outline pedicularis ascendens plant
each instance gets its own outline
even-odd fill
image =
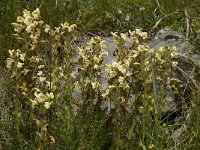
[[[34,135],[38,148],[43,149],[49,144],[54,143],[54,138],[49,132],[49,122],[52,118],[53,108],[55,109],[59,104],[59,100],[62,95],[59,94],[59,85],[64,79],[70,77],[66,72],[70,70],[72,53],[70,45],[72,35],[76,25],[70,25],[66,22],[59,27],[51,28],[50,25],[46,24],[41,20],[39,8],[32,12],[25,10],[23,12],[23,16],[17,16],[17,22],[11,24],[14,26],[15,36],[20,48],[16,49],[9,50],[10,57],[7,60],[7,66],[11,71],[11,78],[14,82],[16,86],[15,106],[16,128],[18,139],[19,140],[23,138],[23,136],[20,132],[21,125],[25,123],[24,117],[28,120],[28,125],[30,128],[30,133],[36,133]],[[28,135],[28,132],[24,133]],[[28,115],[29,117],[25,116]]]
[[[78,48],[79,53],[80,57],[79,59],[80,67],[78,71],[80,75],[80,80],[77,82],[80,84],[82,92],[84,103],[88,103],[87,101],[91,100],[93,104],[94,100],[98,100],[99,92],[100,92],[101,80],[101,66],[104,59],[108,54],[108,52],[103,52],[103,48],[105,48],[105,41],[103,40],[99,37],[94,37],[96,38],[92,38],[89,42],[87,42],[85,47],[83,48]]]
[[[115,148],[121,149],[120,145],[125,142],[123,137],[125,132],[128,134],[127,139],[130,139],[132,132],[139,135],[134,137],[139,139],[139,146],[145,148],[149,143],[152,148],[152,143],[156,144],[156,141],[144,141],[146,135],[141,134],[140,130],[144,132],[141,133],[148,133],[148,127],[151,122],[152,114],[154,114],[155,118],[154,120],[155,126],[151,126],[156,128],[160,123],[160,115],[162,107],[166,102],[165,100],[167,97],[166,93],[165,93],[167,85],[170,85],[171,78],[170,77],[173,69],[176,65],[178,63],[171,60],[176,57],[177,57],[176,48],[160,48],[157,52],[152,49],[147,45],[145,41],[147,38],[147,33],[143,32],[139,29],[135,31],[129,31],[129,33],[124,34],[122,33],[118,36],[116,33],[112,33],[114,37],[114,42],[118,47],[116,50],[116,54],[118,58],[116,62],[115,61],[110,64],[105,66],[110,78],[108,80],[108,86],[106,90],[102,95],[105,100],[110,101],[112,111],[114,126],[116,126],[116,131],[114,134]],[[134,116],[132,126],[129,131],[124,131],[122,124],[126,121],[125,117],[127,113]],[[128,36],[132,41],[132,43],[128,45],[127,42]],[[140,126],[141,124],[141,129],[140,129],[134,126]],[[158,91],[161,91],[161,94],[158,94]],[[132,131],[134,127],[135,131]],[[139,125],[135,125],[138,123]]]
[[[73,114],[72,109],[71,102],[67,101],[66,91],[70,88],[70,92],[67,96],[72,95],[73,87],[80,86],[82,94],[82,99],[79,104],[91,107],[102,99],[110,104],[111,109],[108,113],[111,118],[112,128],[111,144],[113,149],[129,149],[133,146],[152,149],[155,147],[162,149],[159,138],[164,136],[166,132],[165,127],[162,128],[160,124],[161,118],[161,111],[168,98],[166,92],[166,87],[175,81],[171,76],[172,71],[178,63],[172,60],[177,57],[176,48],[161,48],[157,51],[150,49],[146,42],[147,34],[139,29],[118,35],[116,33],[112,33],[114,39],[113,43],[118,46],[115,52],[118,61],[114,61],[110,64],[106,64],[104,68],[101,65],[108,53],[103,51],[106,42],[99,37],[95,37],[88,41],[84,48],[78,48],[79,60],[79,66],[78,73],[81,77],[75,83],[75,78],[71,77],[74,70],[74,54],[72,50],[71,43],[73,41],[75,25],[70,25],[66,22],[57,27],[53,28],[46,24],[41,20],[39,8],[31,12],[24,9],[23,16],[17,17],[17,22],[11,24],[14,26],[15,36],[20,48],[9,50],[10,57],[7,60],[7,66],[11,72],[11,78],[16,87],[16,93],[14,93],[16,130],[18,142],[22,143],[24,136],[28,134],[31,140],[35,141],[37,149],[46,149],[52,144],[57,141],[51,133],[50,127],[51,121],[59,112],[59,108],[64,107],[69,113],[68,120],[71,120],[70,115]],[[100,90],[101,84],[101,73],[103,68],[109,75],[107,89],[101,94]],[[28,129],[30,131],[21,132],[22,128]],[[127,44],[128,37],[131,43]],[[71,126],[68,121],[67,127]],[[80,113],[78,108],[76,113]],[[87,134],[87,132],[82,133]]]

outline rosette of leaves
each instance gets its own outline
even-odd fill
[[[80,55],[79,62],[80,67],[78,71],[80,75],[80,80],[77,82],[80,84],[84,103],[88,103],[86,102],[89,101],[95,102],[92,100],[98,100],[98,96],[100,91],[101,79],[101,66],[104,59],[108,54],[107,52],[102,52],[105,46],[105,41],[103,40],[99,37],[94,37],[87,42],[85,47],[83,48],[78,48],[79,54]]]
[[[65,73],[69,71],[71,63],[66,62],[72,57],[71,54],[66,53],[66,51],[70,51],[69,47],[71,34],[75,29],[76,25],[71,25],[71,26],[67,23],[61,24],[61,27],[56,27],[52,30],[49,25],[44,23],[41,19],[40,12],[38,8],[32,12],[25,10],[23,12],[23,16],[17,16],[17,22],[12,24],[14,27],[15,34],[14,35],[19,45],[20,49],[9,50],[10,57],[7,60],[7,66],[11,73],[11,79],[13,79],[17,89],[15,103],[16,103],[15,107],[16,113],[15,113],[17,120],[16,122],[17,126],[18,140],[25,134],[31,133],[30,137],[35,137],[36,144],[40,149],[44,149],[49,143],[53,142],[48,139],[53,139],[53,137],[49,132],[49,122],[48,122],[51,118],[50,112],[52,112],[52,106],[59,105],[60,93],[59,85],[64,79],[63,83],[65,83],[66,79],[64,76]],[[20,121],[21,119],[26,126],[20,127],[19,119]],[[20,133],[20,128],[25,128],[25,133]],[[60,59],[59,51],[62,52],[63,60]],[[27,131],[30,130],[31,132]]]

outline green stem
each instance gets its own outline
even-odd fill
[[[153,58],[152,66],[153,80],[153,94],[154,102],[153,100],[154,110],[154,132],[155,142],[155,146],[157,146],[158,139],[159,129],[159,123],[158,119],[159,121],[158,112],[159,114],[158,109],[158,103],[157,94],[156,79],[156,71],[155,58]]]

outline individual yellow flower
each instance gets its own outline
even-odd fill
[[[21,72],[25,75],[29,72],[31,71],[27,69],[25,69]]]
[[[54,32],[58,34],[59,34],[60,30],[60,27],[55,27],[55,31]]]
[[[80,84],[77,80],[74,84],[74,88],[75,90],[79,90],[80,88]]]
[[[142,32],[142,29],[137,29],[134,31],[129,31],[129,32],[133,37],[135,34],[138,35],[144,39],[145,39],[149,36],[147,36],[147,32]]]
[[[35,23],[29,23],[31,24],[27,25],[26,30],[26,32],[30,33],[32,30],[33,29],[37,26],[36,25]]]
[[[155,57],[158,59],[161,59],[162,56],[161,53],[156,53]]]
[[[102,97],[105,98],[109,95],[110,91],[108,88],[105,93],[102,94]]]
[[[131,38],[134,43],[139,44],[139,40],[136,36],[132,36]]]
[[[122,88],[123,86],[123,90],[127,90],[125,91],[130,90],[130,86],[126,83],[127,84],[123,84]]]
[[[101,49],[105,48],[106,46],[106,41],[105,40],[101,40],[100,38],[100,43]]]
[[[126,74],[127,77],[129,77],[133,74],[129,71],[127,71]]]
[[[112,62],[112,66],[115,68],[118,68],[119,64],[116,62]]]
[[[74,79],[76,78],[75,72],[73,72],[69,75]],[[63,76],[62,74],[61,76]]]
[[[31,16],[31,15],[30,11],[29,11],[25,9],[23,12],[23,17],[26,18]]]
[[[26,32],[29,33],[32,31],[32,28],[29,24],[26,28]]]
[[[47,79],[44,77],[39,77],[39,80],[41,83],[45,81]]]
[[[94,70],[95,68],[96,70],[100,68],[100,65],[99,67],[96,63],[94,66]]]
[[[140,63],[136,62],[134,62],[133,65],[140,65]]]
[[[23,54],[19,54],[20,58],[20,60],[24,61],[25,60],[25,56],[26,54],[24,52]]]
[[[36,44],[39,37],[38,35],[32,35],[31,33],[30,38],[30,39],[34,41]]]
[[[94,62],[98,64],[100,61],[98,57],[96,56],[93,57]]]
[[[7,58],[6,63],[7,61],[7,68],[9,68],[10,69],[12,65],[15,61],[11,58]]]
[[[70,23],[66,22],[63,24],[61,23],[62,30],[64,30],[68,28],[69,28],[69,24]]]
[[[44,73],[42,71],[38,71],[37,75],[40,76]]]
[[[141,115],[144,111],[144,107],[143,106],[139,106],[138,110]]]
[[[119,83],[122,84],[123,84],[125,78],[120,76],[118,80]]]
[[[41,69],[45,67],[45,65],[39,65],[38,68]]]
[[[14,55],[15,50],[10,50],[8,51],[11,57],[15,56]]]
[[[110,78],[114,78],[117,74],[117,72],[115,71],[110,71],[109,75],[110,73]]]
[[[24,96],[25,96],[29,95],[25,92],[22,92],[23,97]]]
[[[20,24],[15,23],[17,24],[13,23],[11,23],[14,27],[15,25],[14,30],[16,33],[20,33],[24,28],[24,26]]]
[[[89,47],[89,50],[91,46],[94,46],[92,45],[97,43],[96,42],[94,38],[91,38],[89,42],[87,43]]]
[[[40,11],[38,7],[37,9],[32,12],[32,15],[34,19],[39,19],[40,15]]]
[[[150,50],[148,48],[148,46],[144,45],[138,45],[137,50],[138,48],[138,52],[142,52]]]
[[[121,33],[120,35],[123,40],[126,41],[127,37],[128,37],[128,33],[124,34],[125,33]]]
[[[19,69],[23,67],[24,63],[22,63],[18,62],[17,64],[17,68],[19,68]]]
[[[108,89],[115,89],[117,87],[114,85],[110,85],[109,84]]]
[[[150,50],[149,48],[149,53],[152,54],[154,54],[154,50],[155,51],[152,47]]]
[[[21,25],[18,23],[11,23],[11,25],[13,25],[15,27],[19,27]]]
[[[166,51],[164,47],[160,47],[158,50],[158,53],[164,53]]]
[[[33,108],[39,103],[35,100],[30,99],[32,108]]]
[[[41,103],[45,102],[47,99],[46,95],[45,95],[42,93],[37,94],[39,93],[37,92],[34,93],[34,94],[38,102]]]
[[[53,102],[45,102],[44,105],[45,108],[48,109],[49,109],[52,103]]]
[[[178,58],[178,53],[173,51],[174,52],[170,52],[172,53],[170,54],[172,58]]]
[[[111,32],[111,34],[113,37],[118,38],[117,32]]]
[[[54,95],[51,91],[49,95],[50,99],[53,99],[54,97]]]
[[[104,65],[105,69],[106,72],[110,72],[112,70],[111,65],[106,64]]]
[[[174,46],[170,49],[172,49],[172,51],[176,51],[179,50],[175,47],[177,46]]]
[[[17,22],[20,23],[24,22],[24,18],[22,16],[18,16],[17,18]]]
[[[25,18],[24,21],[24,22],[27,26],[31,24],[32,22],[33,24],[33,18],[30,16],[29,16]]]
[[[138,146],[144,149],[146,149],[145,145],[143,144],[141,140],[140,141],[138,145],[140,145]]]
[[[143,39],[147,39],[148,37],[148,36],[147,32],[141,32],[140,35]]]
[[[20,48],[19,50],[18,48],[16,51],[16,56],[19,57],[19,55],[21,52]]]
[[[74,31],[74,30],[77,26],[74,24],[68,27],[68,32],[70,32]]]
[[[137,52],[131,56],[131,58],[135,58],[140,55],[139,54],[139,53]]]
[[[92,82],[91,85],[92,85],[92,89],[98,89],[100,85],[99,82]]]
[[[124,74],[125,72],[126,74],[126,71],[127,65],[125,64],[121,65],[119,65],[118,68],[119,71]]]
[[[103,59],[107,56],[108,56],[108,52],[107,51],[103,53],[100,55],[100,58]]]
[[[148,146],[149,150],[153,150],[155,148],[154,144],[151,144]]]
[[[44,27],[44,31],[45,33],[49,33],[50,29],[50,26],[46,24]]]

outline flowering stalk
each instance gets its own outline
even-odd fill
[[[87,102],[89,101],[93,103],[95,99],[98,100],[100,90],[101,80],[101,65],[104,59],[108,54],[107,52],[102,52],[103,48],[105,48],[105,41],[103,41],[100,37],[96,37],[94,38],[93,38],[88,42],[84,48],[78,48],[79,53],[80,57],[79,59],[80,67],[79,69],[80,79],[78,82],[80,84],[83,98],[85,104],[89,103]]]

